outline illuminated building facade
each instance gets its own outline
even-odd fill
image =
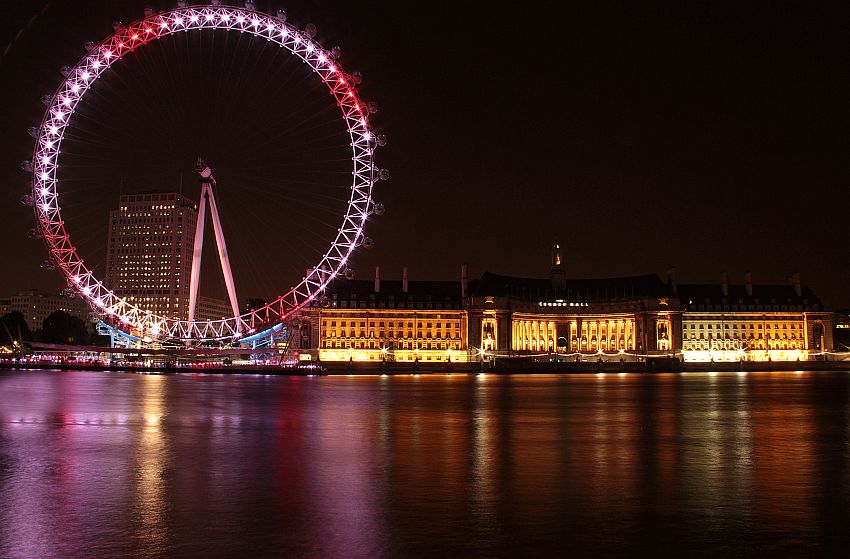
[[[197,202],[176,193],[146,193],[120,196],[118,208],[110,212],[108,235],[106,285],[119,296],[140,307],[157,315],[186,319],[188,315],[188,302],[194,234],[197,217]]]
[[[77,298],[71,298],[60,295],[48,293],[37,290],[28,290],[9,297],[0,299],[0,315],[10,312],[21,312],[31,331],[42,329],[44,320],[55,311],[63,311],[88,323],[87,319],[89,311],[88,305],[82,300]]]
[[[681,315],[677,299],[669,296],[667,286],[655,275],[589,280],[565,280],[561,290],[547,279],[509,277],[488,273],[470,286],[471,295],[469,304],[470,344],[497,355],[514,355],[555,353],[580,355],[593,354],[602,359],[621,358],[637,355],[655,355],[674,354],[680,347],[680,331]]]
[[[567,279],[561,264],[560,244],[553,245],[550,278],[522,278],[488,273],[468,283],[464,267],[460,282],[407,281],[406,270],[402,281],[381,281],[377,269],[375,281],[337,280],[316,306],[302,311],[291,336],[291,348],[324,361],[464,361],[504,357],[564,358],[579,361],[629,361],[668,357],[691,361],[767,360],[780,361],[811,359],[833,350],[833,316],[807,287],[800,284],[798,274],[786,285],[753,285],[748,275],[744,285],[729,285],[724,274],[721,285],[676,285],[672,272],[665,282],[656,274],[615,278],[591,279]]]
[[[772,361],[804,360],[833,351],[833,313],[825,312],[821,302],[808,287],[801,285],[799,274],[793,275],[788,285],[753,285],[751,275],[747,272],[744,284],[732,285],[728,284],[728,277],[724,272],[719,285],[695,284],[675,286],[682,303],[682,321],[683,333],[682,354],[684,361],[737,361],[741,360]]]
[[[408,281],[406,271],[401,281],[381,281],[378,269],[375,280],[337,280],[315,307],[302,311],[301,322],[293,333],[292,348],[307,353],[313,353],[322,361],[464,362],[468,360],[467,331],[467,316],[460,282],[424,281]]]
[[[233,312],[229,303],[223,300],[203,296],[199,296],[197,302],[195,315],[197,320],[201,321],[212,320],[219,320],[233,316]]]
[[[194,238],[198,212],[196,201],[174,192],[121,195],[118,208],[110,212],[108,234],[106,285],[119,296],[144,309],[161,316],[184,319],[188,318],[189,295]],[[230,307],[221,300],[200,296],[196,313],[197,320],[215,320],[234,315]]]
[[[681,346],[680,311],[678,301],[657,275],[581,280],[568,279],[563,268],[560,242],[555,242],[552,248],[549,278],[522,278],[485,273],[481,279],[471,283],[468,305],[470,345],[496,355],[570,354],[578,358],[582,355],[593,355],[598,359],[631,359],[637,356],[675,354]]]

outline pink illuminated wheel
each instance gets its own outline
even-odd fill
[[[320,295],[331,280],[344,271],[355,248],[372,243],[363,233],[368,215],[382,213],[382,206],[373,202],[372,191],[375,181],[389,177],[387,172],[376,168],[373,159],[375,148],[385,142],[382,136],[376,137],[369,127],[369,106],[359,98],[354,78],[343,71],[337,60],[337,52],[325,49],[312,38],[315,30],[302,31],[287,22],[282,12],[276,17],[254,11],[251,2],[246,9],[217,5],[184,7],[156,14],[148,11],[145,18],[126,26],[116,25],[116,32],[95,46],[73,67],[63,69],[64,79],[52,97],[37,132],[32,167],[33,202],[39,229],[51,255],[50,262],[66,276],[69,286],[87,300],[96,314],[109,324],[148,341],[181,340],[187,342],[234,341],[281,322]],[[61,170],[60,159],[63,136],[70,120],[94,82],[116,62],[128,53],[162,37],[187,30],[224,30],[250,34],[283,47],[302,60],[327,87],[339,109],[350,138],[353,162],[350,195],[338,232],[323,256],[296,285],[265,306],[238,316],[216,321],[191,321],[154,315],[131,304],[108,289],[97,279],[78,255],[60,214],[60,195],[57,186]]]

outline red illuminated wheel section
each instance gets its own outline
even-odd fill
[[[155,14],[148,12],[145,18],[126,26],[116,25],[116,32],[95,46],[74,66],[63,70],[64,79],[50,100],[37,132],[32,167],[32,195],[39,230],[49,250],[52,264],[64,274],[70,287],[81,295],[105,322],[139,337],[152,340],[180,340],[193,342],[237,340],[282,321],[319,296],[333,278],[346,270],[348,261],[356,248],[372,242],[363,233],[368,216],[382,208],[371,200],[375,181],[387,177],[386,171],[376,169],[373,159],[374,150],[385,141],[370,130],[368,106],[359,98],[354,79],[341,68],[336,51],[324,49],[313,37],[314,33],[302,31],[286,22],[282,13],[275,17],[249,9],[213,5],[180,8]],[[191,30],[223,30],[249,34],[280,46],[303,61],[326,86],[340,112],[340,117],[350,138],[352,168],[350,195],[337,232],[323,256],[298,283],[261,308],[222,320],[198,321],[158,316],[135,306],[106,287],[78,255],[61,214],[62,197],[58,187],[62,172],[61,149],[66,128],[94,82],[128,53],[162,37]]]

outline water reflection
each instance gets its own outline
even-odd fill
[[[629,555],[664,552],[682,556],[828,554],[850,544],[850,376],[842,373],[708,374],[531,376],[401,376],[296,378],[31,372],[0,375],[0,557],[227,556],[386,557],[517,556],[536,549],[542,555]]]
[[[492,382],[488,383],[486,374],[479,374],[473,386],[472,423],[472,442],[469,507],[471,512],[477,541],[488,547],[492,545],[497,535],[498,489],[495,482],[499,475],[499,464],[497,459],[500,451],[496,434],[497,416],[494,411],[493,398],[498,389]]]
[[[139,396],[141,408],[139,439],[135,446],[135,495],[132,514],[138,525],[135,531],[137,544],[141,549],[164,550],[168,548],[168,530],[165,519],[168,508],[166,497],[166,488],[169,454],[168,441],[163,429],[166,391],[168,386],[168,378],[160,376],[147,375],[142,377]]]

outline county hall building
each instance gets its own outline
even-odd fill
[[[289,344],[303,359],[331,361],[463,362],[495,357],[569,358],[577,360],[632,361],[655,357],[674,357],[684,361],[799,360],[818,358],[833,350],[832,329],[833,314],[825,311],[819,299],[795,275],[787,285],[753,285],[748,274],[743,285],[730,285],[724,273],[719,284],[676,284],[672,272],[665,282],[656,274],[600,279],[568,279],[562,266],[560,245],[552,247],[549,278],[526,278],[486,273],[478,279],[467,280],[465,266],[456,281],[410,281],[405,268],[401,281],[383,281],[377,268],[374,280],[336,279],[321,299],[300,313]]]

